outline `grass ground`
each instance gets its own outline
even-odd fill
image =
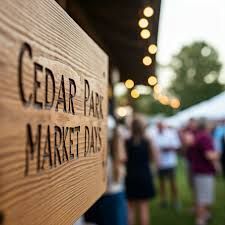
[[[161,209],[159,206],[159,200],[157,196],[151,203],[150,208],[152,225],[194,225],[194,219],[189,210],[191,206],[191,195],[187,181],[186,173],[185,171],[184,162],[180,161],[178,169],[177,180],[178,182],[179,192],[182,204],[182,208],[179,212],[175,212],[174,210],[169,208],[167,209]],[[225,225],[225,180],[221,177],[217,177],[216,184],[216,199],[213,211],[214,216],[213,221],[208,224],[211,225]]]

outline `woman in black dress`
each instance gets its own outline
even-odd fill
[[[127,163],[126,188],[126,192],[128,201],[129,213],[129,225],[134,225],[136,216],[135,209],[137,209],[140,213],[140,225],[149,225],[149,200],[155,196],[155,192],[152,175],[150,167],[150,159],[157,160],[157,156],[156,151],[152,144],[151,140],[145,137],[145,130],[143,122],[137,118],[132,121],[132,135],[130,139],[126,141],[127,159]]]

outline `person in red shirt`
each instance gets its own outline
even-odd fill
[[[191,158],[192,148],[194,148],[194,144],[195,136],[197,130],[197,126],[198,124],[196,119],[194,118],[190,118],[186,125],[183,129],[180,130],[180,137],[182,144],[182,148],[185,159],[186,164],[186,168],[188,183],[191,191],[192,197],[192,206],[189,211],[194,213],[196,207],[195,198],[194,186],[193,177],[191,166]]]
[[[219,158],[218,152],[214,149],[212,136],[207,128],[207,121],[201,119],[198,123],[198,128],[195,135],[195,139],[192,148],[190,148],[189,157],[191,169],[193,176],[193,182],[195,195],[196,207],[196,225],[206,225],[207,221],[211,216],[211,212],[210,210],[214,200],[214,178],[216,171],[215,166],[216,162]]]

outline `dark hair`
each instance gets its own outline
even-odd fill
[[[198,130],[205,130],[207,127],[207,122],[206,118],[200,118],[198,121]]]
[[[132,122],[132,137],[138,139],[142,138],[144,135],[145,127],[142,120],[139,118],[134,118]]]

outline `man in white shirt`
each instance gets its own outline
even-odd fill
[[[178,198],[178,191],[176,183],[176,177],[175,175],[177,163],[177,151],[181,146],[180,140],[177,131],[174,129],[166,127],[162,122],[158,122],[156,130],[153,132],[152,137],[154,143],[159,151],[159,159],[158,172],[159,178],[160,192],[161,206],[166,208],[168,204],[167,200],[166,191],[166,183],[168,180],[170,187],[171,195],[173,204],[176,209],[179,207]]]

